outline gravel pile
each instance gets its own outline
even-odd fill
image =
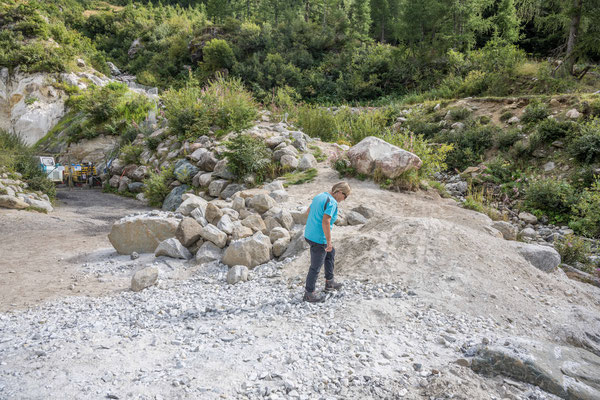
[[[482,343],[493,343],[503,332],[491,318],[442,313],[423,301],[418,293],[398,282],[383,284],[347,280],[343,291],[329,296],[324,304],[308,304],[301,301],[303,283],[300,278],[286,281],[281,276],[287,262],[269,262],[250,271],[250,280],[233,285],[226,284],[227,266],[215,263],[203,266],[188,280],[169,279],[173,268],[188,268],[183,260],[176,265],[157,260],[154,264],[161,270],[159,284],[137,293],[126,291],[104,298],[72,297],[28,310],[0,314],[0,398],[155,399],[195,398],[273,399],[420,398],[514,398],[551,399],[555,398],[523,383],[512,385],[499,378],[494,379],[477,376],[468,367],[473,346]],[[83,270],[90,274],[105,273],[121,274],[133,262],[85,264]]]

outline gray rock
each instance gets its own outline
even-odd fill
[[[532,224],[533,225],[537,224],[538,220],[537,219],[534,215],[527,212],[522,212],[518,214],[518,218],[528,224]]]
[[[278,203],[282,203],[287,202],[289,198],[289,194],[284,190],[278,190],[271,192],[269,195]]]
[[[276,206],[276,202],[273,198],[266,194],[258,194],[250,199],[250,207],[251,207],[261,214],[266,212],[270,209]]]
[[[501,375],[537,386],[546,391],[565,399],[587,400],[600,399],[600,387],[598,379],[598,372],[600,368],[600,357],[583,349],[527,339],[511,338],[505,342],[510,346],[481,346],[471,364],[473,371],[488,376]]]
[[[202,225],[197,222],[194,218],[187,217],[183,218],[178,227],[176,233],[176,238],[186,247],[190,247],[200,239],[201,235]]]
[[[452,194],[456,196],[463,196],[467,193],[468,187],[468,186],[467,182],[463,181],[453,183],[449,183],[445,185],[446,189]]]
[[[237,240],[245,238],[253,235],[254,232],[251,228],[244,226],[240,223],[238,221],[238,225],[234,224],[234,227],[232,233],[232,240]]]
[[[280,225],[284,228],[288,230],[290,230],[293,226],[294,222],[291,213],[286,210],[281,211],[275,215],[275,218]]]
[[[198,209],[200,210],[202,216],[204,216],[208,202],[202,198],[198,196],[194,195],[190,193],[191,194],[186,194],[187,197],[175,211],[178,212],[185,216],[190,215],[193,210]]]
[[[521,123],[520,122],[520,118],[516,116],[512,116],[507,122],[509,125],[513,125]]]
[[[525,228],[519,232],[519,235],[523,238],[535,239],[538,235],[536,231],[532,228]]]
[[[227,199],[230,198],[236,193],[247,189],[246,185],[240,184],[234,184],[236,183],[227,185],[225,189],[221,191],[219,197],[223,199]]]
[[[122,176],[120,179],[118,188],[118,192],[121,193],[125,192],[128,190],[128,186],[131,181],[127,176]]]
[[[241,210],[245,209],[245,202],[244,198],[238,196],[234,198],[232,202],[232,208],[239,213]]]
[[[272,216],[268,216],[264,218],[264,222],[266,226],[266,229],[264,233],[270,232],[274,229],[278,228],[282,228],[281,224]]]
[[[45,210],[48,213],[53,212],[54,210],[50,202],[49,201],[33,199],[26,196],[23,200],[29,205],[37,208]]]
[[[213,179],[213,174],[214,173],[211,172],[207,173],[198,173],[200,174],[198,177],[197,182],[197,186],[200,187],[204,188],[209,186]]]
[[[125,217],[114,223],[108,236],[108,239],[119,254],[131,254],[132,252],[145,253],[154,252],[159,243],[168,238],[174,237],[180,221],[175,218],[160,216],[147,215],[140,215]]]
[[[293,234],[290,243],[287,247],[284,253],[281,257],[282,258],[292,257],[298,255],[302,251],[309,248],[308,244],[304,238],[304,230],[299,230]]]
[[[161,242],[158,246],[155,251],[155,257],[164,256],[180,259],[185,259],[187,260],[192,258],[192,254],[184,247],[178,239],[174,238],[170,238]]]
[[[266,232],[266,226],[264,220],[260,217],[261,216],[256,214],[252,214],[242,220],[241,222],[243,226],[250,228],[254,232],[260,231],[262,232]]]
[[[213,152],[209,151],[207,151],[200,155],[199,160],[198,158],[197,164],[199,168],[205,171],[214,171],[219,160],[218,160]]]
[[[345,216],[349,225],[359,225],[367,223],[367,219],[361,214],[357,212],[353,211],[349,211]]]
[[[158,268],[151,266],[145,268],[138,271],[133,275],[131,283],[131,291],[138,292],[157,283],[158,279]]]
[[[227,278],[227,283],[232,285],[240,282],[248,280],[248,275],[249,271],[247,267],[243,265],[235,265],[228,269]]]
[[[231,235],[233,231],[234,226],[229,215],[225,214],[220,218],[220,219],[217,225],[217,228],[229,235]]]
[[[229,181],[221,179],[219,179],[211,182],[208,187],[208,192],[210,196],[215,197],[219,197],[222,191],[226,188],[229,183]]]
[[[352,211],[359,213],[367,219],[368,219],[372,218],[375,214],[375,210],[372,208],[362,205],[359,206],[352,209]]]
[[[258,265],[265,263],[271,259],[271,253],[272,245],[269,238],[260,232],[256,232],[253,236],[238,240],[232,241],[228,248],[225,251],[223,258],[223,263],[230,266],[239,265],[243,265],[252,268]]]
[[[230,171],[227,165],[227,160],[225,159],[221,159],[223,160],[218,161],[215,166],[214,168],[213,175],[227,180],[233,180],[235,179],[235,175]]]
[[[180,160],[176,165],[174,170],[174,174],[178,181],[185,183],[190,182],[191,184],[192,178],[201,170],[186,160]]]
[[[508,222],[504,221],[494,221],[491,226],[501,232],[504,239],[507,240],[516,240],[517,238],[518,229],[514,226]]]
[[[295,169],[298,167],[299,163],[295,155],[285,154],[279,160],[282,167],[286,169]]]
[[[211,202],[207,205],[204,216],[208,222],[214,225],[216,225],[223,215],[222,211],[215,203]]]
[[[202,264],[211,262],[216,261],[221,261],[223,254],[223,250],[211,242],[204,242],[200,248],[197,252],[195,258],[197,264]]]
[[[128,191],[132,193],[142,193],[146,185],[140,182],[133,182],[128,185]]]
[[[163,203],[162,210],[169,211],[173,211],[177,209],[182,203],[182,195],[190,188],[186,185],[182,185],[172,189],[165,199]]]
[[[555,169],[555,163],[551,161],[550,161],[543,165],[543,169],[545,172],[549,172]]]
[[[280,257],[284,253],[288,246],[290,242],[290,238],[282,238],[275,241],[272,246],[273,255],[276,257]]]
[[[545,272],[551,272],[557,268],[561,261],[561,258],[558,252],[554,248],[535,244],[515,243],[517,250],[521,256],[535,267]]]
[[[201,234],[202,238],[213,243],[222,249],[227,243],[227,234],[226,234],[220,230],[215,226],[211,224],[209,224],[202,228]]]
[[[290,238],[290,234],[288,230],[282,227],[278,227],[271,230],[269,234],[269,237],[271,241],[271,243],[273,243],[278,240],[284,238],[288,240],[289,243]]]
[[[572,119],[576,119],[580,118],[581,114],[581,113],[577,111],[578,110],[574,108],[569,110],[565,114],[567,118]]]
[[[285,190],[284,186],[282,181],[278,180],[276,180],[274,181],[269,183],[263,186],[263,189],[269,192],[272,192],[280,190]]]
[[[301,210],[294,210],[289,212],[292,216],[293,220],[295,224],[305,225],[307,220],[306,208]]]

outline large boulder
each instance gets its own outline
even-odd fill
[[[276,206],[275,200],[267,194],[259,194],[253,197],[252,197],[249,203],[250,207],[251,207],[261,214],[266,212],[272,208]]]
[[[54,211],[53,207],[49,201],[42,200],[38,200],[30,197],[24,197],[23,200],[29,205],[36,208],[45,210],[47,214],[48,213]]]
[[[518,229],[510,223],[505,221],[496,221],[491,224],[492,228],[496,229],[501,232],[504,239],[507,240],[516,240],[517,238]]]
[[[304,237],[304,230],[297,230],[292,236],[292,238],[285,251],[280,258],[286,258],[295,256],[304,250],[310,248]]]
[[[162,210],[167,211],[173,211],[177,209],[181,205],[183,201],[181,196],[190,188],[186,185],[182,185],[174,188],[170,192],[165,199],[163,203]]]
[[[229,183],[229,181],[222,179],[218,179],[211,182],[208,187],[208,192],[210,196],[215,197],[219,197],[222,191],[226,188]]]
[[[308,153],[303,155],[299,163],[298,168],[298,169],[303,171],[309,169],[314,168],[317,166],[317,162],[315,158],[312,154]]]
[[[545,272],[551,272],[557,268],[561,261],[561,257],[557,251],[553,247],[534,244],[516,243],[517,250],[521,256],[535,267]]]
[[[481,346],[471,364],[471,368],[476,372],[488,376],[501,375],[537,386],[546,391],[564,399],[581,400],[600,399],[600,381],[598,371],[600,371],[600,357],[584,349],[530,339],[514,338],[509,338],[501,341],[502,345]]]
[[[235,175],[230,171],[228,167],[227,160],[225,159],[221,159],[223,160],[218,161],[215,166],[214,168],[213,175],[227,180],[233,180],[235,179]]]
[[[178,239],[174,238],[170,238],[161,242],[158,246],[155,251],[155,257],[164,256],[179,259],[191,259],[192,255],[182,244]]]
[[[259,231],[264,232],[266,232],[267,227],[264,221],[260,216],[256,214],[252,214],[247,217],[241,221],[242,225],[251,229],[255,232]]]
[[[187,197],[175,211],[178,212],[186,216],[191,214],[191,212],[197,208],[201,211],[203,217],[204,216],[208,202],[202,198],[198,196],[191,194],[186,194]]]
[[[260,232],[256,232],[253,236],[231,242],[229,246],[225,251],[223,258],[223,263],[230,266],[243,265],[252,268],[267,262],[271,259],[271,249],[272,247],[270,238]]]
[[[153,253],[156,249],[159,243],[169,238],[175,237],[176,231],[180,221],[176,218],[162,216],[158,216],[145,214],[125,217],[114,223],[108,236],[110,242],[119,254],[130,254],[134,252],[141,253]]]
[[[399,176],[406,171],[412,169],[419,169],[422,164],[421,159],[414,154],[388,143],[381,139],[371,136],[366,138],[348,150],[347,154],[353,167],[360,173],[368,175],[372,175],[378,169],[385,177],[393,179]]]
[[[17,209],[24,209],[28,207],[30,206],[26,202],[21,199],[14,196],[8,195],[0,195],[0,207],[4,208]]]

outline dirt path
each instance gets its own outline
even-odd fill
[[[127,214],[148,209],[135,200],[101,192],[100,190],[78,189],[60,189],[58,193],[55,212],[47,215],[39,213],[0,209],[0,291],[0,311],[28,307],[53,298],[58,298],[75,294],[97,295],[114,291],[114,284],[85,277],[78,271],[78,267],[83,259],[91,254],[101,252],[108,254],[111,247],[107,237],[113,222]]]

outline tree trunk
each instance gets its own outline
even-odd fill
[[[573,70],[576,59],[574,52],[577,42],[581,18],[582,6],[582,0],[573,0],[573,14],[571,18],[568,41],[567,42],[567,47],[564,64],[564,70],[566,73],[573,74]]]
[[[305,22],[309,22],[310,18],[310,0],[306,0],[305,7]]]

